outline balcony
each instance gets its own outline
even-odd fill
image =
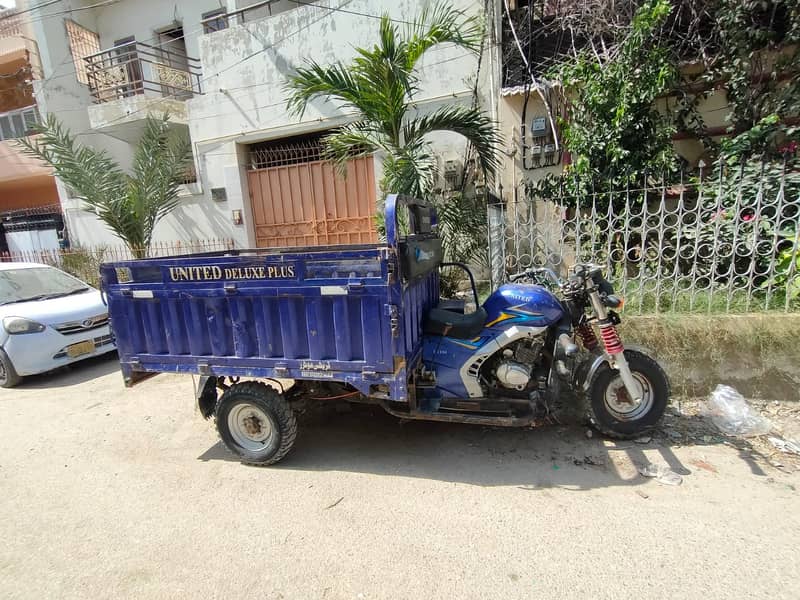
[[[183,53],[134,41],[85,57],[88,84],[93,103],[89,108],[89,117],[92,128],[129,142],[137,140],[146,115],[168,113],[172,122],[186,126],[185,100],[200,92],[200,61]]]
[[[292,0],[266,0],[248,5],[233,11],[227,12],[223,9],[219,9],[203,14],[202,25],[205,34],[226,29],[230,27],[263,19],[313,2],[315,0],[305,0],[301,2],[296,2]]]

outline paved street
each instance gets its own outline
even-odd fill
[[[218,442],[214,428],[193,411],[192,377],[161,375],[125,391],[114,359],[102,359],[53,375],[36,377],[14,390],[0,390],[0,588],[3,598],[460,598],[800,598],[800,503],[798,475],[780,472],[753,453],[719,444],[689,445],[610,443],[577,427],[521,431],[426,423],[404,423],[364,406],[342,413],[332,410],[305,417],[294,452],[276,468],[245,467],[230,458]],[[651,461],[683,474],[683,484],[673,488],[639,476],[635,466]]]

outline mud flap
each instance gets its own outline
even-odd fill
[[[217,402],[217,377],[213,376],[200,376],[195,392],[197,403],[197,408],[205,420],[213,416]]]

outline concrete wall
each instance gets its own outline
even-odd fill
[[[673,397],[705,397],[719,384],[731,385],[747,397],[800,402],[800,348],[796,342],[800,333],[800,315],[773,313],[767,314],[727,315],[689,315],[667,314],[651,316],[622,316],[621,335],[625,344],[638,344],[653,351],[670,376]]]

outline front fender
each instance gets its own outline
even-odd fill
[[[597,373],[604,368],[610,368],[608,355],[604,353],[600,355],[593,355],[589,357],[579,366],[575,383],[577,388],[581,389],[585,392],[589,390],[589,386]],[[633,350],[649,356],[655,356],[655,353],[650,349],[640,345],[632,344],[625,344],[625,350]]]

